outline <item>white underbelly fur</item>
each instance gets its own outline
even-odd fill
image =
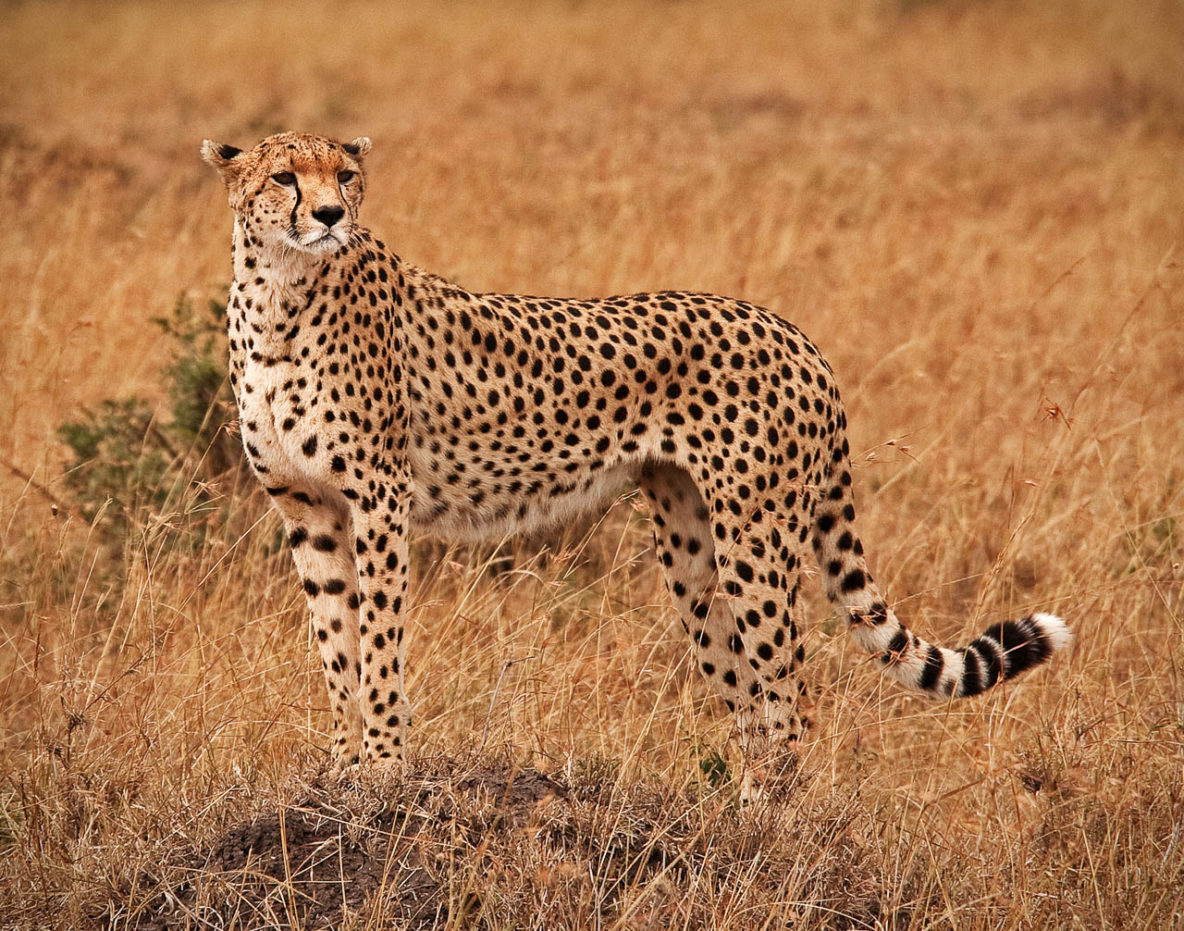
[[[415,497],[411,517],[416,529],[445,540],[463,542],[498,539],[512,535],[529,534],[559,526],[591,511],[602,511],[635,481],[635,471],[622,464],[596,472],[590,479],[586,476],[572,479],[578,486],[572,491],[553,495],[545,488],[532,495],[505,496],[485,501],[475,509],[460,495],[438,502],[431,502]],[[523,502],[527,505],[525,513],[518,513]]]

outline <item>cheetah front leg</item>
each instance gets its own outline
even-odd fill
[[[388,470],[382,479],[368,484],[367,492],[353,501],[351,510],[354,523],[356,562],[361,608],[358,628],[361,648],[359,701],[362,721],[364,759],[369,762],[384,764],[402,760],[406,728],[411,724],[411,710],[404,686],[404,638],[403,613],[409,577],[407,528],[409,521],[409,480],[404,471]]]
[[[311,627],[320,652],[333,719],[332,759],[336,770],[360,761],[362,753],[362,717],[358,699],[360,666],[357,573],[352,553],[353,541],[350,515],[342,505],[330,503],[307,491],[284,489],[274,500],[284,519],[288,540],[307,599]]]

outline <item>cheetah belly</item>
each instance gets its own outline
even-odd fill
[[[590,511],[604,508],[636,479],[636,469],[623,463],[594,470],[581,470],[548,479],[524,477],[520,484],[514,481],[504,484],[481,483],[470,488],[438,486],[439,476],[433,474],[412,455],[412,468],[414,492],[411,515],[413,523],[419,530],[444,539],[465,542],[500,538],[515,534],[528,534],[560,525]]]

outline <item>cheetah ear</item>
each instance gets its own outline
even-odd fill
[[[360,136],[348,143],[344,143],[343,147],[348,154],[359,160],[366,156],[370,151],[372,144],[369,137]]]
[[[219,172],[224,182],[229,186],[237,177],[244,163],[243,150],[233,146],[206,139],[203,143],[201,149],[202,158]]]

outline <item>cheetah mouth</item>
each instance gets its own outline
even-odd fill
[[[290,230],[286,238],[290,247],[312,254],[322,254],[335,251],[345,244],[347,236],[344,231],[335,227],[324,231],[311,231],[302,235],[295,230]]]

